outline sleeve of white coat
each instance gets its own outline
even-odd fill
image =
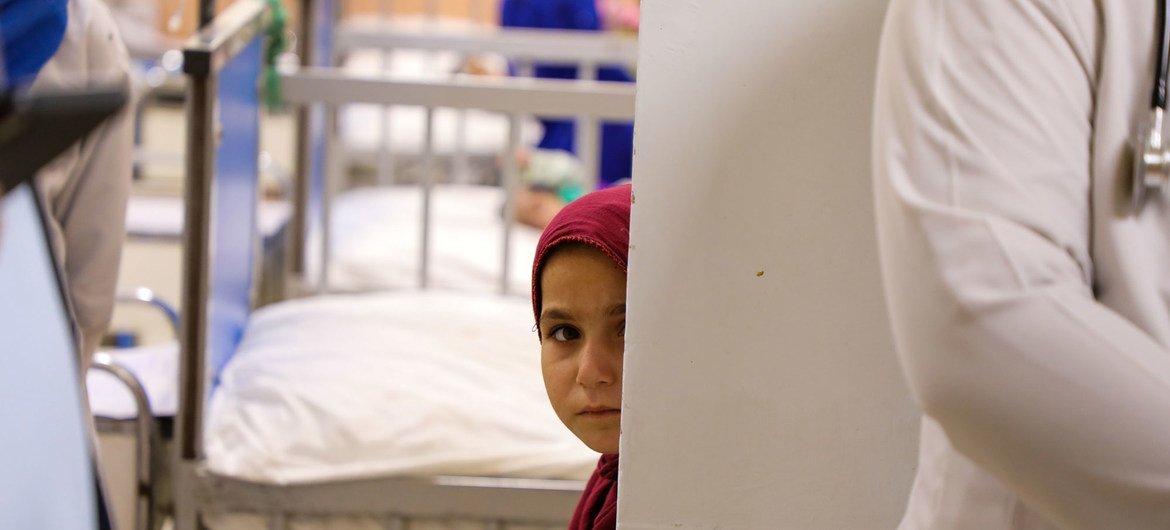
[[[42,69],[32,87],[33,92],[65,88],[82,88],[92,84],[125,86],[131,94],[127,105],[116,115],[102,124],[42,170],[37,176],[51,211],[51,229],[56,250],[62,259],[69,297],[81,334],[84,362],[95,351],[110,321],[125,230],[125,217],[131,179],[133,152],[133,125],[131,118],[137,100],[130,76],[128,54],[106,5],[99,0],[70,0],[66,37],[51,60]]]
[[[911,389],[926,413],[941,425],[955,448],[1002,481],[1030,506],[1066,529],[1170,529],[1170,353],[1131,323],[1095,301],[1090,284],[1090,169],[1097,27],[1079,24],[1059,0],[892,0],[879,59],[874,125],[874,180],[883,270],[900,358]]]

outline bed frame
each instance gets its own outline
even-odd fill
[[[635,70],[639,48],[635,40],[607,32],[502,28],[494,26],[481,26],[456,29],[440,25],[425,25],[421,27],[404,27],[391,20],[374,21],[364,19],[340,21],[337,26],[335,44],[337,57],[343,57],[357,49],[378,49],[388,54],[394,50],[412,50],[455,53],[464,56],[483,54],[491,54],[505,57],[513,64],[519,77],[532,77],[535,64],[577,67],[580,79],[595,80],[601,66],[620,66]],[[599,136],[595,121],[592,116],[579,116],[578,149],[587,174],[596,181]],[[393,153],[388,149],[379,149],[376,162],[378,182],[392,183]],[[457,178],[461,169],[465,172],[469,164],[461,128],[457,137],[453,163]],[[382,146],[386,144],[388,113],[380,128]],[[462,125],[463,114],[458,114]]]
[[[289,270],[303,282],[299,287],[310,292],[327,292],[330,260],[328,203],[338,186],[335,178],[318,178],[324,174],[335,175],[344,171],[337,129],[337,106],[349,103],[425,106],[424,137],[429,140],[435,107],[493,110],[511,115],[508,152],[514,152],[519,144],[520,117],[533,114],[577,119],[576,143],[586,174],[594,185],[598,180],[600,147],[599,120],[633,120],[633,86],[609,83],[595,84],[534,80],[529,92],[518,90],[497,92],[515,96],[510,100],[485,93],[502,84],[499,79],[453,76],[450,83],[411,82],[389,74],[356,76],[332,69],[346,53],[356,49],[451,51],[463,54],[488,53],[504,56],[515,64],[520,77],[531,79],[535,64],[576,66],[583,81],[595,80],[601,67],[616,65],[635,67],[639,51],[636,41],[600,32],[483,27],[473,30],[450,31],[439,28],[404,28],[391,24],[339,22],[336,3],[325,0],[305,0],[302,12],[313,14],[305,19],[303,64],[308,68],[300,73],[283,77],[288,100],[304,104],[299,111],[298,151],[303,157],[298,159],[290,252],[294,257]],[[428,281],[427,245],[429,225],[430,186],[435,182],[435,159],[429,142],[424,143],[421,180],[425,195],[418,285],[425,287]],[[504,210],[511,212],[512,187],[518,181],[511,157],[504,157],[503,184],[510,199]],[[383,149],[378,160],[379,182],[391,182],[392,153]],[[511,217],[505,226],[503,264],[505,272],[510,258],[508,239]],[[553,103],[545,106],[528,98],[544,92]],[[311,264],[316,265],[316,278],[304,277]],[[500,290],[506,290],[509,278],[502,276]],[[466,153],[456,153],[456,165]],[[504,88],[525,85],[503,83]],[[569,100],[556,101],[564,93]]]
[[[577,481],[458,477],[403,478],[387,477],[287,486],[251,482],[211,473],[206,467],[203,440],[205,406],[216,375],[234,353],[247,323],[253,300],[252,260],[256,244],[258,109],[256,82],[260,77],[261,38],[268,14],[264,0],[238,0],[194,37],[185,50],[185,72],[188,76],[188,169],[181,346],[180,402],[177,420],[177,459],[174,480],[177,529],[201,529],[201,514],[251,513],[267,517],[269,528],[280,529],[294,516],[359,515],[376,517],[390,529],[401,529],[414,518],[451,518],[483,521],[485,528],[503,528],[505,524],[565,525],[584,485]],[[330,50],[333,13],[331,2],[303,2],[305,23],[314,29],[301,34],[309,52],[301,55],[307,67],[282,77],[286,100],[304,105],[298,112],[303,124],[298,135],[299,163],[292,241],[305,257],[324,260],[328,246],[325,238],[329,199],[327,142],[330,106],[355,102],[489,109],[511,115],[511,144],[518,144],[518,116],[530,113],[555,116],[588,116],[594,119],[633,119],[633,86],[629,84],[554,80],[453,78],[445,82],[422,83],[385,76],[350,77],[336,70],[311,66],[333,57]],[[420,283],[427,284],[426,246],[431,183],[425,178]],[[510,157],[505,157],[506,225],[511,226],[511,198],[518,171]],[[508,245],[507,227],[502,242]]]

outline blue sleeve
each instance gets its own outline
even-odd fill
[[[41,69],[56,52],[64,37],[67,21],[67,0],[0,0],[0,43],[3,47],[3,66],[7,84],[16,85],[32,82]]]
[[[545,29],[600,30],[601,24],[594,0],[504,0],[501,4],[500,20],[501,26],[510,27]]]
[[[501,4],[501,26],[546,29],[563,29],[601,31],[601,23],[594,0],[504,0]],[[602,126],[599,167],[602,186],[631,177],[633,128],[630,123],[607,123]],[[541,119],[545,132],[537,147],[544,149],[557,149],[574,152],[575,126],[572,120]],[[534,72],[537,77],[548,78],[577,79],[577,68],[573,67],[538,65]],[[624,68],[607,67],[599,69],[598,80],[609,81],[633,82],[632,78]]]

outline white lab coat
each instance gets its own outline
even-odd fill
[[[124,233],[126,207],[131,179],[133,148],[133,123],[130,117],[136,101],[131,81],[128,55],[106,6],[99,0],[70,0],[68,4],[68,23],[64,38],[57,51],[36,77],[30,89],[34,93],[62,89],[77,89],[92,85],[120,85],[131,91],[130,100],[124,109],[67,150],[39,173],[37,178],[49,209],[51,237],[55,252],[61,260],[70,302],[81,333],[83,359],[93,353],[108,325],[111,316]]]
[[[883,272],[900,360],[913,393],[924,410],[919,468],[902,529],[1170,529],[1170,196],[1157,196],[1135,217],[1126,212],[1131,136],[1148,110],[1154,62],[1155,2],[1128,0],[892,0],[880,52],[874,122],[874,180]]]

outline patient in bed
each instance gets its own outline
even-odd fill
[[[569,530],[602,530],[616,528],[617,479],[625,321],[626,280],[631,202],[631,185],[622,185],[591,193],[569,204],[556,215],[541,236],[533,266],[533,304],[541,346],[542,371],[550,401],[558,417],[585,444],[602,455],[571,520]]]

